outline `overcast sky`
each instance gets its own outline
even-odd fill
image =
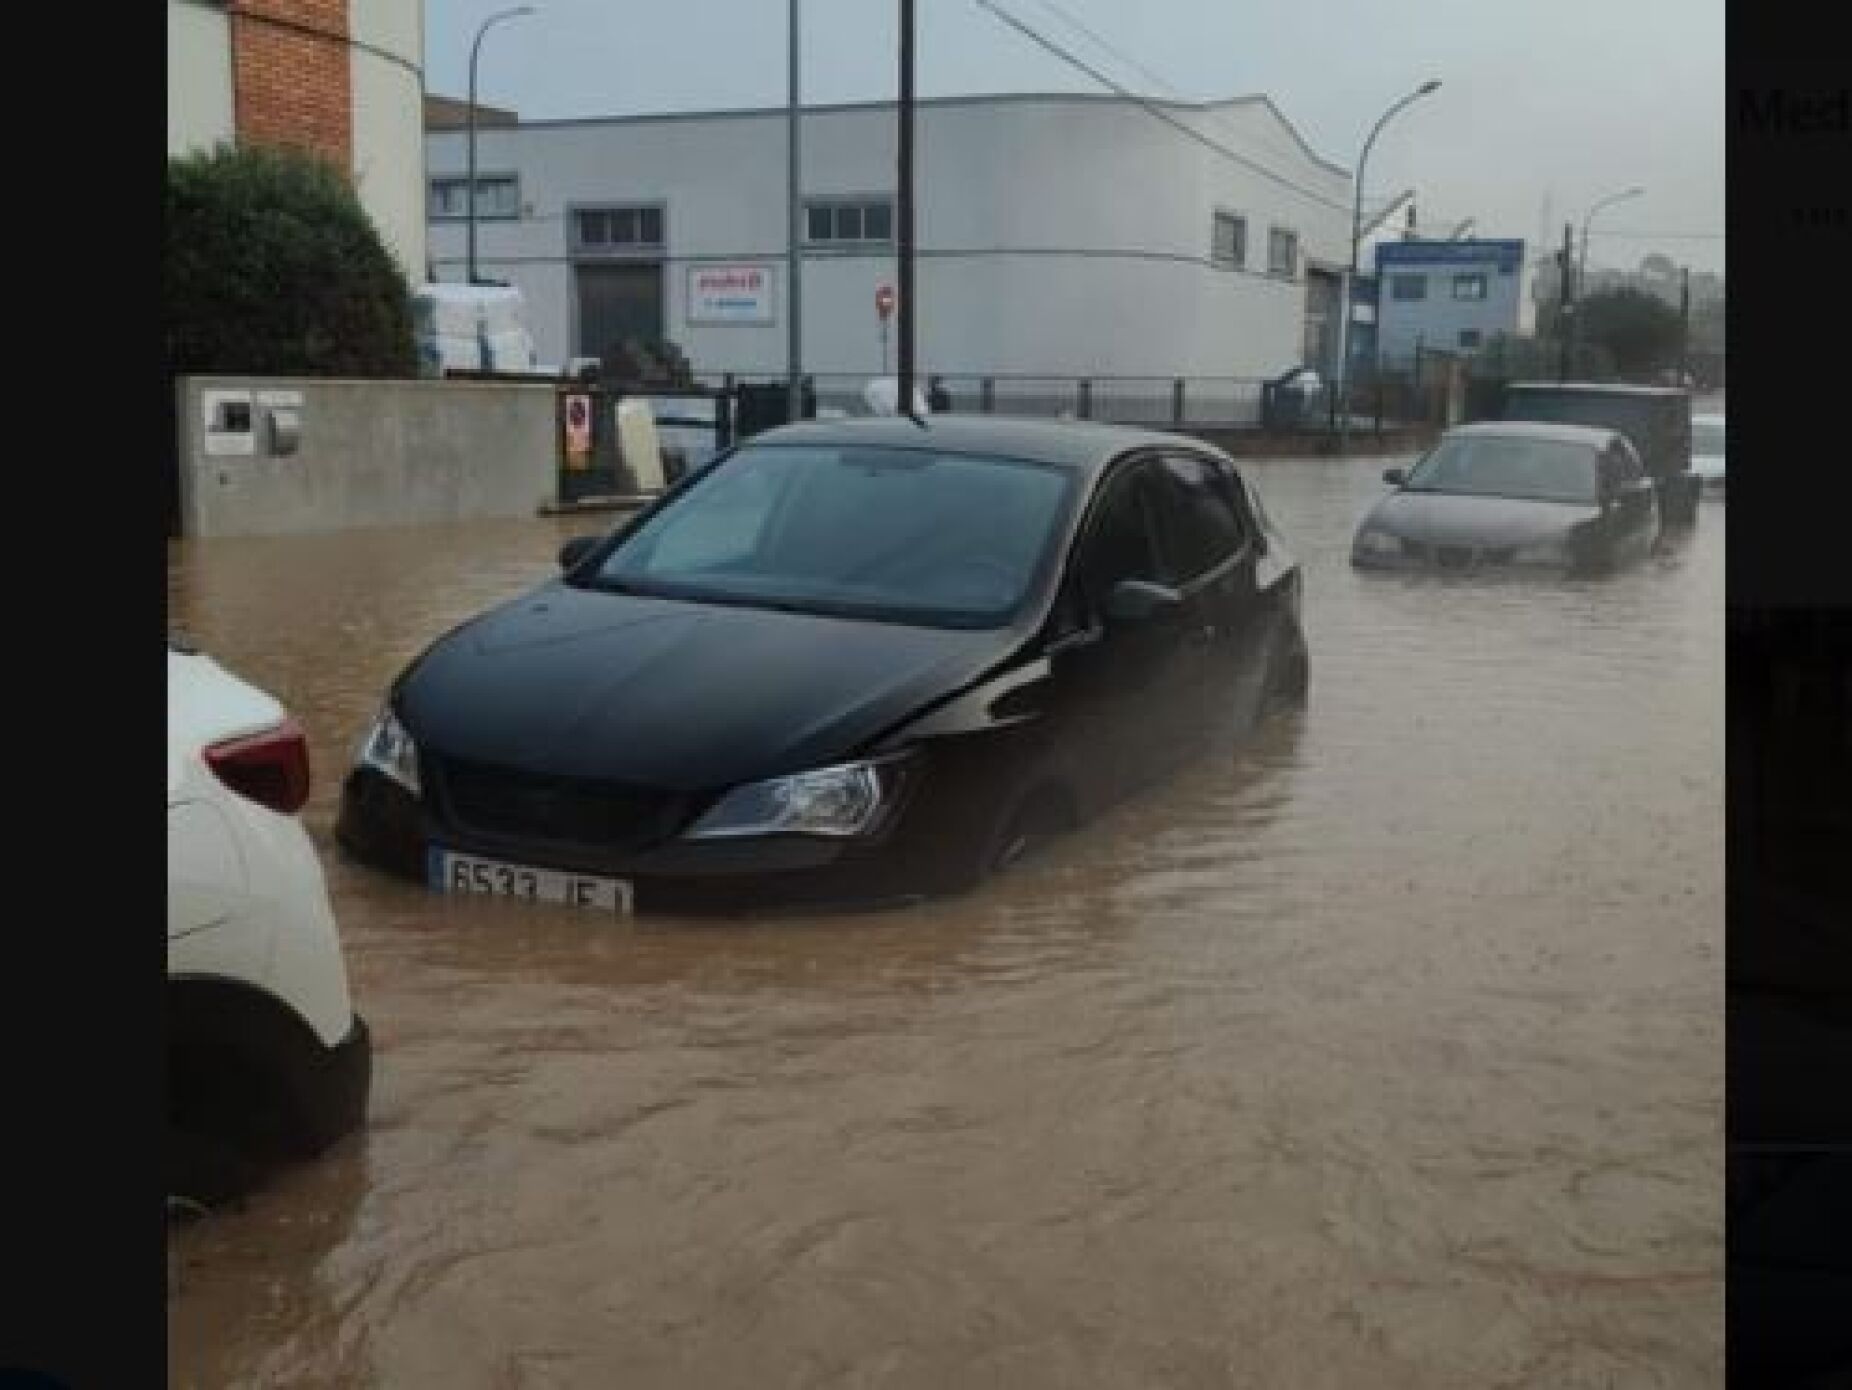
[[[1367,172],[1366,203],[1414,186],[1422,229],[1436,234],[1471,216],[1475,235],[1540,238],[1548,209],[1551,244],[1600,197],[1639,184],[1645,195],[1604,211],[1595,223],[1590,265],[1630,266],[1655,249],[1697,269],[1723,270],[1725,78],[1724,0],[1419,0],[1415,4],[1360,0],[995,0],[1123,85],[1149,95],[1201,100],[1264,91],[1322,156],[1349,166],[1378,114],[1428,77],[1442,79],[1442,89],[1400,115],[1376,143]],[[532,0],[540,13],[499,23],[482,45],[479,98],[539,118],[772,105],[784,103],[786,0]],[[1100,89],[1099,85],[1006,27],[972,0],[917,0],[919,95]],[[891,98],[895,89],[897,0],[804,0],[804,100],[817,103]],[[469,45],[479,23],[510,0],[426,0],[428,88],[451,95],[466,92]]]

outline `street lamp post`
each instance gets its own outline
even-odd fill
[[[1569,337],[1572,349],[1579,346],[1581,336],[1582,307],[1580,303],[1585,287],[1590,227],[1596,214],[1607,206],[1642,195],[1644,191],[1643,187],[1635,186],[1601,199],[1593,205],[1585,216],[1582,231],[1579,259],[1574,278],[1574,296],[1575,308],[1569,324]]]
[[[1347,447],[1349,427],[1350,340],[1354,287],[1358,272],[1359,247],[1361,236],[1361,209],[1365,170],[1370,150],[1381,131],[1394,116],[1417,100],[1437,90],[1442,83],[1432,78],[1391,106],[1377,121],[1365,143],[1359,158],[1354,184],[1353,222],[1348,268],[1344,280],[1341,322],[1338,386],[1333,408],[1342,413],[1339,422],[1340,451]]]
[[[478,29],[472,45],[469,68],[466,202],[467,214],[467,280],[470,285],[477,284],[477,233],[476,220],[477,184],[477,74],[479,53],[483,38],[491,27],[502,20],[535,13],[534,6],[524,5],[495,13],[484,20]]]
[[[802,332],[801,269],[803,220],[801,190],[801,75],[800,70],[801,0],[788,0],[787,221],[787,332],[788,418],[794,422],[802,419]]]

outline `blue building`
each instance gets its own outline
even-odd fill
[[[1470,355],[1500,334],[1516,335],[1527,327],[1525,320],[1529,302],[1525,292],[1525,243],[1519,239],[1477,239],[1450,241],[1401,240],[1378,243],[1375,249],[1377,296],[1375,341],[1383,367],[1400,367],[1412,359],[1419,347]]]

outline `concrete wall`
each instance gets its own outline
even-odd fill
[[[223,8],[202,4],[195,0],[167,0],[167,154],[173,156],[230,142],[236,138],[229,21]]]
[[[1212,151],[1140,108],[1113,98],[1034,96],[924,102],[918,116],[919,349],[922,369],[949,372],[1217,376],[1270,376],[1299,361],[1304,337],[1306,258],[1338,263],[1348,257],[1348,174],[1316,158],[1264,99],[1174,110],[1175,117],[1309,190],[1298,193]],[[665,205],[663,273],[665,331],[702,371],[782,372],[785,364],[786,128],[781,110],[619,120],[544,122],[479,130],[479,170],[519,175],[521,217],[478,221],[480,269],[525,291],[540,359],[556,363],[589,348],[576,340],[576,293],[567,219],[575,203],[633,202]],[[804,367],[815,373],[873,373],[882,361],[874,288],[894,279],[892,247],[809,250],[804,263]],[[871,105],[812,109],[803,120],[805,195],[883,194],[894,186],[893,108]],[[687,269],[705,262],[752,262],[772,276],[773,323],[692,325],[687,319]],[[1212,213],[1222,207],[1248,218],[1247,265],[1224,269],[1209,262]],[[428,241],[441,278],[462,279],[464,224],[447,219],[431,223]],[[1276,225],[1299,233],[1302,264],[1291,279],[1267,274],[1268,230]],[[460,174],[466,165],[462,132],[427,134],[429,173]]]
[[[426,279],[426,200],[422,119],[423,6],[420,0],[349,0],[349,27],[355,45],[350,49],[352,109],[352,166],[361,200],[413,286]]]
[[[284,534],[531,515],[556,493],[556,435],[554,391],[548,384],[192,377],[178,383],[181,533],[200,536]],[[299,396],[300,435],[296,452],[279,454],[270,450],[264,396]],[[208,429],[208,409],[219,392],[242,393],[251,400],[251,437]]]

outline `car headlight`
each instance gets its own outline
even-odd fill
[[[1518,548],[1512,553],[1511,562],[1515,564],[1559,565],[1567,562],[1568,556],[1566,544],[1559,539]]]
[[[793,834],[845,838],[868,834],[880,826],[895,801],[902,776],[900,764],[890,760],[839,765],[743,785],[728,792],[685,833],[687,839],[714,839],[776,834]]]
[[[416,744],[388,705],[382,709],[374,724],[361,743],[357,760],[362,765],[377,770],[415,796],[421,795]]]
[[[1401,540],[1382,530],[1372,529],[1363,532],[1358,536],[1354,551],[1359,555],[1373,557],[1397,557],[1402,554],[1403,548]]]

